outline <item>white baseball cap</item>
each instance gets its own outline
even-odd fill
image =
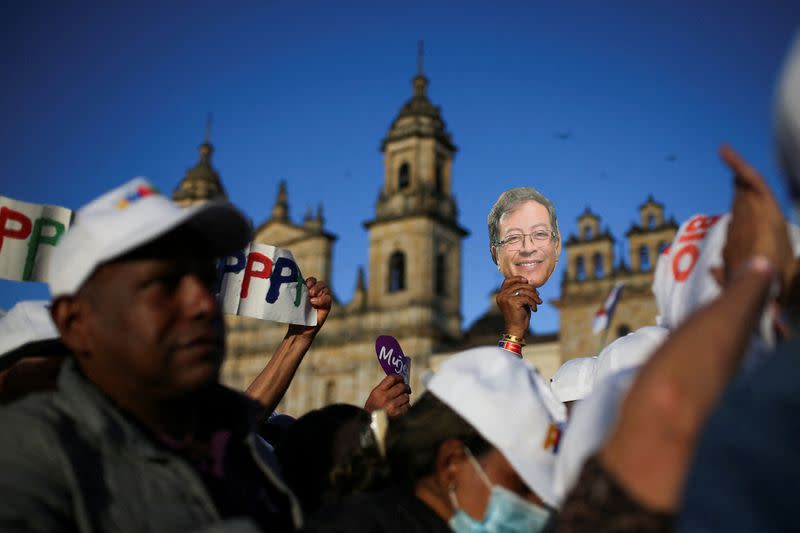
[[[657,326],[645,326],[617,339],[603,349],[597,357],[595,377],[595,386],[611,375],[628,368],[642,366],[649,358],[664,341],[670,332],[665,328]]]
[[[551,393],[546,383],[530,365],[512,354],[497,347],[481,347],[462,352],[447,359],[429,382],[428,390],[467,421],[506,458],[520,477],[545,502],[553,506],[552,477],[561,426],[566,420],[566,409]]]
[[[567,361],[560,367],[550,381],[550,388],[558,399],[562,402],[566,402],[580,400],[589,395],[594,384],[595,368],[597,361],[597,356],[590,357],[574,358]]]
[[[791,196],[795,206],[796,215],[800,216],[800,160],[800,34],[798,34],[786,59],[778,86],[775,102],[775,137],[778,156],[787,178]]]
[[[697,308],[715,298],[720,292],[720,288],[708,269],[723,265],[722,252],[727,236],[727,227],[730,221],[730,215],[726,214],[719,216],[694,215],[680,226],[671,245],[658,257],[652,289],[655,296],[659,314],[658,324],[669,329],[674,329]]]
[[[60,335],[52,321],[49,311],[49,301],[20,301],[9,311],[4,316],[0,317],[0,369],[6,368],[15,362],[19,350],[35,343],[59,340]]]
[[[565,430],[554,470],[553,490],[556,507],[562,505],[565,498],[576,482],[587,459],[598,451],[608,437],[617,420],[622,403],[640,368],[636,367],[626,369],[607,378],[601,383],[596,384],[591,394],[582,401],[578,403],[572,413],[569,424]]]
[[[49,285],[52,298],[75,293],[99,266],[153,241],[178,227],[193,228],[207,239],[209,255],[218,256],[227,255],[243,248],[251,238],[251,224],[240,211],[227,201],[213,201],[182,209],[162,195],[143,178],[136,178],[99,197],[77,211],[73,224],[54,249],[49,268]]]

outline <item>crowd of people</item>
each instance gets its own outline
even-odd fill
[[[660,256],[652,289],[659,309],[658,322],[613,341],[597,355],[568,361],[548,384],[522,357],[532,313],[543,303],[538,291],[554,271],[562,245],[555,208],[543,194],[528,186],[502,193],[488,214],[490,256],[505,279],[496,298],[506,324],[495,346],[474,348],[447,358],[412,405],[408,386],[400,376],[390,375],[377,384],[362,406],[333,404],[294,419],[275,411],[332,307],[331,292],[322,280],[304,280],[317,325],[289,326],[285,338],[243,395],[218,383],[225,349],[224,320],[216,297],[217,259],[242,249],[252,237],[247,217],[223,201],[181,209],[138,178],[83,206],[56,248],[48,278],[52,300],[19,302],[0,321],[0,531],[225,531],[421,532],[426,531],[769,531],[795,528],[794,495],[800,464],[793,445],[800,428],[795,419],[800,291],[800,231],[789,223],[763,177],[731,148],[723,145],[720,156],[732,175],[733,200],[730,212],[721,216],[697,215],[681,225],[673,244]],[[778,151],[796,210],[800,204],[800,39],[788,60],[777,94]],[[697,247],[693,272],[678,279],[669,265],[687,238]]]

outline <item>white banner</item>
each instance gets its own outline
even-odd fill
[[[28,203],[0,196],[0,277],[20,281],[46,281],[49,261],[53,249],[70,225],[72,211],[63,207]]]
[[[286,323],[313,326],[317,325],[317,313],[310,303],[307,289],[302,275],[290,251],[263,244],[252,243],[237,255],[221,258],[219,266],[219,281],[218,292],[223,311],[227,314],[240,315]]]

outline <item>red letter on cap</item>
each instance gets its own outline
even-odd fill
[[[685,281],[691,273],[699,257],[699,249],[693,244],[689,244],[680,249],[674,256],[672,264],[673,274],[676,281],[681,282]],[[682,257],[687,254],[690,256],[690,262],[686,268],[682,269],[680,263]]]

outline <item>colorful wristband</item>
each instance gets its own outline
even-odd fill
[[[502,340],[497,343],[499,347],[507,351],[511,352],[520,357],[522,357],[522,346],[518,343]]]

